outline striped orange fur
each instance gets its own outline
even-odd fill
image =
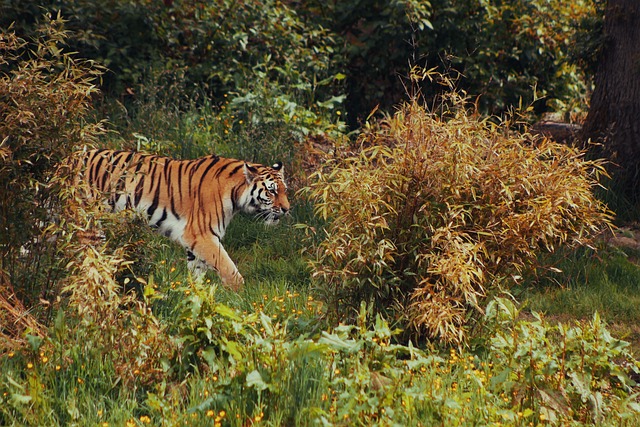
[[[286,193],[282,163],[277,163],[271,167],[213,155],[193,160],[177,160],[166,157],[135,152],[100,149],[86,152],[81,159],[83,166],[79,176],[90,184],[91,188],[103,194],[114,210],[132,209],[146,214],[150,225],[166,236],[182,244],[187,249],[190,270],[201,273],[203,267],[209,267],[217,272],[225,284],[237,290],[241,288],[244,280],[221,243],[231,219],[238,212],[255,214],[269,224],[276,223],[290,208]]]

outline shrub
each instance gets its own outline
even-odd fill
[[[514,131],[509,120],[498,123],[470,115],[454,95],[452,108],[439,115],[429,112],[416,100],[401,107],[397,113],[375,126],[369,126],[359,137],[361,151],[357,154],[329,162],[326,168],[316,172],[307,191],[316,202],[316,213],[328,221],[323,241],[312,243],[311,263],[313,274],[335,314],[349,313],[344,307],[357,308],[361,300],[369,301],[395,319],[421,333],[452,343],[464,343],[473,320],[481,314],[485,297],[508,285],[528,268],[535,267],[540,251],[552,252],[561,245],[575,246],[588,244],[590,238],[611,220],[610,211],[591,194],[600,174],[604,173],[601,162],[586,160],[582,151],[545,139]]]
[[[9,30],[0,33],[0,255],[0,270],[6,271],[18,294],[34,299],[46,296],[44,292],[55,279],[57,273],[54,267],[55,246],[49,239],[35,239],[42,231],[42,226],[50,220],[58,204],[56,200],[59,188],[52,179],[58,163],[81,145],[93,142],[103,131],[101,123],[91,123],[87,121],[93,95],[97,93],[96,85],[102,72],[95,64],[75,58],[73,54],[64,51],[64,45],[68,36],[62,19],[46,16],[35,39],[29,42],[21,39]]]
[[[113,255],[106,255],[94,247],[80,244],[76,246],[77,257],[66,266],[72,273],[66,278],[64,289],[68,296],[68,301],[72,309],[67,309],[68,324],[62,331],[56,331],[59,335],[54,342],[66,350],[73,349],[91,359],[106,361],[110,363],[118,380],[129,386],[144,385],[154,382],[165,376],[168,370],[168,362],[178,347],[177,342],[165,333],[166,326],[161,325],[148,306],[132,292],[123,292],[123,287],[116,279],[118,273],[130,263],[124,259],[126,247],[119,248]]]

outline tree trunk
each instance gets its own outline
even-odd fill
[[[612,168],[615,182],[619,184],[622,190],[635,201],[640,201],[640,0],[609,0],[605,11],[604,26],[605,42],[595,77],[595,88],[592,96],[590,109],[583,128],[583,138],[603,143],[604,154],[616,165]]]

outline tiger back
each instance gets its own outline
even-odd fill
[[[277,163],[270,167],[213,155],[193,160],[180,160],[132,151],[119,151],[101,149],[84,152],[81,159],[82,165],[79,178],[84,180],[103,197],[114,210],[133,209],[144,214],[153,228],[187,248],[190,271],[202,274],[203,268],[211,268],[217,272],[225,284],[236,290],[241,288],[244,280],[221,243],[227,228],[234,215],[238,212],[256,215],[268,224],[274,224],[291,209],[287,196],[282,163]]]

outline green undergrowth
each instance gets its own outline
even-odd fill
[[[237,218],[227,235],[229,251],[248,281],[240,294],[225,289],[211,273],[199,284],[187,275],[184,250],[155,234],[139,231],[149,244],[149,266],[142,262],[128,266],[129,271],[149,273],[139,277],[138,294],[122,292],[123,281],[93,280],[93,271],[116,272],[122,260],[88,252],[78,272],[85,279],[74,282],[71,300],[76,306],[60,306],[46,338],[29,337],[30,347],[0,356],[0,425],[162,426],[313,426],[317,425],[360,426],[461,426],[636,425],[640,420],[632,376],[637,368],[627,343],[612,337],[600,315],[589,314],[587,321],[559,323],[539,315],[523,316],[512,301],[500,299],[488,304],[484,320],[486,331],[468,349],[447,348],[435,343],[418,345],[397,342],[398,331],[363,305],[352,325],[331,325],[325,319],[326,308],[318,300],[300,255],[301,230],[291,227],[292,222],[310,219],[303,205],[283,224],[267,228],[249,218]]]
[[[556,268],[562,272],[544,278],[534,283],[526,283],[515,291],[517,298],[525,303],[526,310],[540,312],[559,321],[588,320],[596,311],[615,327],[616,335],[630,341],[636,355],[640,354],[640,346],[638,342],[640,332],[636,326],[640,317],[640,269],[637,264],[638,250],[609,247],[596,252],[589,249],[584,249],[557,257]]]

